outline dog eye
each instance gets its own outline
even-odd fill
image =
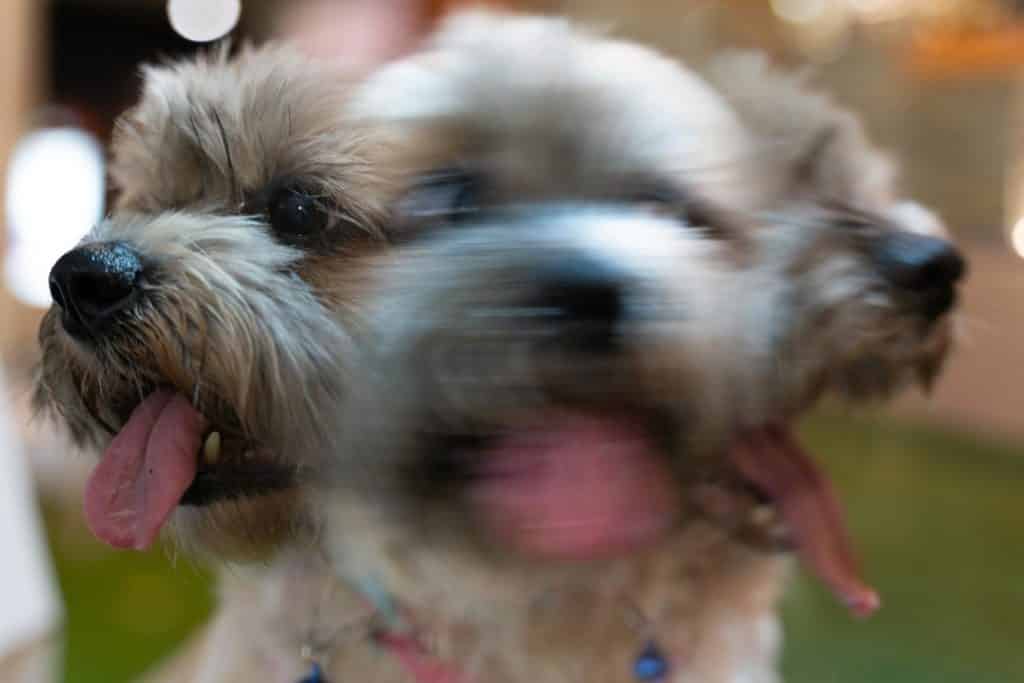
[[[480,178],[476,175],[461,168],[444,168],[427,173],[420,178],[411,192],[402,203],[401,211],[407,218],[420,219],[444,219],[448,221],[455,221],[478,210],[480,206]]]
[[[713,228],[717,218],[712,208],[698,198],[690,196],[666,183],[655,183],[633,193],[630,199],[635,203],[648,207],[660,214],[670,216],[684,222],[689,226],[700,228]]]
[[[712,239],[735,240],[742,237],[746,230],[737,216],[732,215],[723,208],[668,182],[654,182],[645,185],[628,195],[629,201],[648,208],[657,214],[677,220],[686,227],[699,230]]]
[[[267,205],[267,216],[274,230],[283,235],[298,237],[305,237],[317,234],[326,226],[327,215],[322,206],[315,196],[299,188],[293,187],[284,187],[274,193]]]
[[[836,227],[841,230],[849,232],[864,232],[869,228],[873,227],[873,222],[860,217],[842,217],[836,221]]]
[[[881,216],[841,202],[823,202],[823,205],[828,212],[826,218],[828,225],[840,231],[861,234],[873,234],[879,228],[884,226],[886,222]]]
[[[673,217],[695,227],[706,227],[710,217],[710,211],[700,202],[667,183],[654,183],[649,184],[634,192],[629,197],[630,201],[641,206],[646,207],[659,214]]]
[[[658,210],[664,210],[677,209],[685,204],[684,199],[679,192],[664,184],[654,184],[644,187],[632,193],[628,198],[631,202],[652,207]]]

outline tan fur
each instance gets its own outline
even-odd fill
[[[894,201],[896,169],[892,161],[868,139],[861,122],[853,113],[838,106],[827,93],[813,88],[807,73],[785,71],[773,66],[765,55],[753,52],[725,52],[715,56],[700,70],[708,81],[735,109],[758,141],[755,163],[762,168],[761,182],[773,184],[773,195],[789,201],[804,199],[816,200],[831,199],[862,207],[884,206]]]
[[[97,357],[63,335],[52,311],[43,326],[44,359],[36,401],[59,414],[82,446],[103,447],[109,439],[94,417],[120,425],[120,402],[158,381],[174,384],[216,420],[234,421],[308,476],[301,483],[320,477],[324,454],[333,454],[329,572],[314,537],[319,521],[292,491],[175,514],[175,536],[182,545],[221,558],[270,557],[264,566],[229,566],[222,579],[220,607],[200,642],[161,672],[158,680],[221,681],[296,680],[308,671],[308,655],[325,665],[329,680],[409,681],[392,654],[371,644],[368,632],[382,625],[364,599],[368,581],[381,584],[417,619],[432,650],[482,681],[628,681],[630,662],[647,636],[637,624],[638,607],[674,658],[674,682],[775,681],[780,632],[776,610],[787,560],[749,537],[749,500],[731,517],[715,517],[695,503],[680,511],[679,528],[656,549],[587,568],[537,566],[494,551],[453,504],[424,508],[395,486],[394,468],[412,458],[414,411],[426,404],[453,418],[495,419],[524,403],[505,381],[544,382],[568,391],[611,378],[604,400],[620,398],[652,405],[694,428],[679,441],[711,469],[735,425],[762,414],[777,395],[801,408],[820,371],[772,374],[762,362],[781,339],[807,338],[806,310],[794,310],[780,330],[761,324],[788,288],[816,296],[824,279],[844,294],[823,298],[821,307],[849,306],[861,294],[851,285],[869,267],[831,234],[835,222],[796,219],[821,208],[807,187],[769,182],[786,174],[763,164],[766,132],[718,80],[721,95],[686,70],[643,48],[580,31],[558,20],[496,18],[471,12],[453,20],[424,52],[375,74],[348,105],[349,88],[337,74],[275,47],[149,71],[143,102],[122,123],[114,151],[113,174],[123,193],[117,210],[88,240],[127,239],[161,262],[168,275],[158,306],[139,317],[135,343]],[[537,255],[582,253],[607,256],[643,284],[638,300],[664,316],[629,328],[630,356],[619,363],[585,365],[501,346],[479,355],[462,353],[467,336],[486,330],[461,313],[507,305],[524,292],[492,286],[494,268],[523,273]],[[494,171],[489,201],[512,206],[571,199],[597,211],[568,214],[527,238],[498,219],[485,239],[419,239],[423,222],[401,220],[407,190],[424,171],[455,163]],[[297,175],[320,189],[342,239],[322,249],[278,241],[253,201],[279,177]],[[809,178],[850,200],[840,165],[861,163],[855,155],[812,157],[822,166]],[[761,210],[781,217],[757,239],[758,265],[742,269],[735,257]],[[819,100],[810,95],[787,117],[817,127]],[[735,401],[767,377],[779,390],[752,403]],[[454,341],[455,355],[422,354],[424,338]],[[649,196],[665,180],[684,193],[663,205]],[[798,267],[812,251],[825,255],[823,270]],[[821,344],[815,367],[832,363],[833,346]],[[777,96],[786,103],[804,95],[779,83]],[[918,340],[908,337],[899,359],[912,356]],[[485,379],[478,393],[460,381]],[[695,475],[682,459],[680,482]],[[725,305],[755,292],[743,308]],[[183,324],[200,332],[182,338]]]
[[[763,227],[757,235],[758,266],[748,270],[740,281],[740,291],[760,293],[757,297],[737,296],[746,305],[733,319],[741,323],[736,336],[750,340],[755,375],[747,379],[766,387],[761,393],[738,392],[749,422],[780,410],[791,414],[803,410],[824,392],[832,391],[857,400],[885,398],[912,383],[929,389],[951,348],[955,317],[948,315],[927,326],[874,269],[867,253],[876,242],[899,230],[946,239],[949,234],[939,218],[923,206],[899,196],[897,167],[891,158],[869,140],[860,120],[811,83],[807,75],[774,68],[763,54],[728,51],[711,59],[701,71],[732,105],[741,119],[757,136],[759,153],[755,158],[767,184],[765,203],[755,214]]]
[[[590,239],[604,233],[604,214],[558,217],[464,219],[448,232],[385,255],[378,288],[368,291],[371,312],[361,368],[369,372],[343,418],[346,445],[337,463],[335,488],[327,492],[328,546],[340,575],[358,592],[368,579],[381,586],[423,623],[437,654],[474,679],[493,681],[625,681],[645,634],[630,626],[630,602],[641,605],[662,643],[674,655],[673,681],[774,681],[779,640],[777,601],[784,584],[785,561],[744,535],[753,500],[720,518],[698,506],[681,514],[678,530],[653,551],[589,566],[546,565],[498,552],[474,528],[456,493],[426,503],[402,489],[400,467],[416,461],[423,434],[464,424],[505,424],[509,414],[554,412],[574,385],[599,404],[603,397],[643,406],[653,396],[672,397],[670,414],[700,428],[677,444],[686,463],[716,458],[737,426],[793,417],[829,388],[857,398],[888,393],[916,373],[930,380],[947,351],[943,325],[935,332],[897,302],[863,247],[900,226],[889,162],[869,144],[855,118],[794,78],[752,61],[753,71],[723,69],[714,84],[735,109],[732,113],[690,75],[652,53],[586,33],[557,20],[468,14],[451,21],[422,54],[385,68],[357,92],[352,110],[387,129],[396,141],[380,163],[411,175],[458,164],[486,177],[483,203],[523,205],[569,199],[586,203],[627,201],[635,179],[662,180],[743,215],[755,236],[757,258],[749,268],[734,269],[725,258],[730,239],[702,251],[679,247],[689,237],[653,238],[642,267],[628,271],[646,286],[660,338],[642,325],[622,333],[641,361],[590,365],[580,358],[559,358],[568,368],[551,380],[543,353],[515,341],[516,328],[480,322],[473,311],[499,310],[529,293],[492,284],[526,281],[530,265],[561,251],[590,250],[631,268],[630,250],[662,225],[650,217],[611,220],[622,241]],[[679,230],[722,237],[711,210],[709,223],[684,220]],[[371,670],[334,658],[335,676],[370,677]],[[700,476],[684,467],[680,482],[696,494]],[[657,317],[677,308],[688,312],[686,323]],[[843,232],[854,217],[867,225],[857,237]],[[765,81],[743,101],[751,77]]]
[[[243,49],[233,57],[225,46],[197,59],[146,69],[141,101],[118,121],[109,168],[118,195],[113,212],[82,241],[85,246],[118,239],[132,245],[153,267],[142,306],[134,310],[123,335],[98,345],[82,344],[63,331],[57,306],[47,314],[39,331],[43,354],[35,395],[36,410],[57,418],[83,450],[102,451],[136,402],[156,385],[170,385],[190,397],[213,425],[238,431],[263,454],[296,471],[296,487],[197,507],[179,506],[166,527],[176,547],[221,565],[218,610],[198,640],[151,675],[152,680],[223,681],[298,679],[306,671],[302,653],[314,611],[346,618],[347,610],[321,605],[323,585],[334,585],[334,577],[315,562],[318,521],[297,490],[312,477],[334,441],[328,426],[347,383],[351,338],[345,324],[358,302],[365,257],[384,246],[380,228],[390,196],[387,183],[369,164],[374,141],[343,117],[349,78],[333,66],[303,58],[289,47],[273,45]],[[294,244],[276,235],[265,208],[270,194],[283,183],[295,182],[315,193],[328,221],[322,234],[312,242]]]
[[[310,248],[283,243],[272,235],[261,204],[277,182],[304,182],[320,194],[329,222],[328,231],[380,243],[376,228],[382,209],[371,189],[378,180],[365,161],[366,140],[351,126],[343,126],[340,112],[349,86],[341,74],[282,47],[257,49],[245,48],[233,59],[224,47],[194,61],[147,69],[142,101],[119,121],[112,148],[111,175],[119,195],[114,211],[82,243],[124,240],[148,259],[156,275],[146,282],[146,302],[133,313],[129,340],[87,348],[62,332],[56,307],[47,314],[40,331],[43,357],[36,396],[38,408],[59,415],[80,447],[101,449],[112,437],[96,418],[116,428],[127,416],[126,411],[155,385],[168,384],[192,398],[213,424],[241,433],[260,448],[296,467],[310,465],[329,447],[323,425],[330,406],[342,392],[347,336],[336,314],[349,300],[345,286],[309,272],[310,265],[331,254],[330,269],[349,260],[346,239]],[[292,491],[178,511],[171,523],[177,543],[220,558],[260,556],[310,524]],[[292,276],[295,270],[308,273],[305,280]]]

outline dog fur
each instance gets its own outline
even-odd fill
[[[323,424],[342,389],[345,368],[338,364],[349,341],[336,313],[351,303],[350,271],[334,266],[355,258],[362,246],[379,239],[373,230],[382,207],[373,204],[375,175],[364,161],[360,133],[341,124],[340,113],[348,85],[328,67],[305,59],[285,48],[246,49],[230,60],[226,48],[194,61],[146,69],[142,102],[120,120],[114,137],[110,173],[119,195],[112,214],[83,239],[83,247],[119,239],[131,245],[151,264],[143,300],[116,335],[86,344],[65,333],[57,305],[47,313],[39,332],[43,354],[35,398],[37,409],[57,415],[80,447],[99,450],[110,443],[112,429],[123,424],[129,411],[155,386],[168,384],[192,399],[212,424],[240,435],[286,467],[298,468],[328,448]],[[237,497],[204,507],[179,508],[170,523],[179,545],[223,559],[259,557],[310,525],[292,489],[254,497]],[[313,192],[329,226],[312,241],[277,235],[265,208],[275,192],[292,183]]]
[[[671,443],[680,487],[697,489],[701,470],[742,426],[794,417],[830,388],[856,399],[889,394],[912,378],[931,381],[948,349],[948,324],[934,324],[879,274],[871,246],[902,230],[908,214],[896,201],[889,162],[869,144],[855,119],[789,75],[777,75],[747,100],[738,96],[762,64],[719,65],[717,90],[735,109],[729,112],[686,72],[646,50],[580,31],[558,20],[468,14],[451,21],[424,51],[371,77],[355,97],[353,110],[394,131],[397,141],[381,164],[410,174],[412,189],[394,228],[409,242],[383,256],[378,287],[368,290],[361,389],[341,416],[344,443],[326,500],[329,546],[341,578],[358,593],[382,587],[422,625],[435,651],[473,679],[521,681],[624,681],[643,639],[628,615],[637,606],[676,661],[672,681],[773,681],[780,637],[775,605],[784,584],[785,559],[746,536],[758,501],[745,498],[724,520],[683,505],[675,531],[654,549],[601,563],[534,563],[482,534],[458,480],[437,482],[417,468],[431,457],[435,435],[522,428],[522,417],[625,405],[666,412],[686,432]],[[537,293],[526,283],[549,259],[600,258],[621,269],[647,317],[621,327],[622,355],[599,356],[534,345],[543,322],[501,319],[500,311],[528,309]],[[455,201],[430,173],[454,168],[471,176],[472,205],[445,212],[435,202]],[[667,192],[666,218],[640,210],[653,193],[629,182],[639,177]],[[346,657],[331,660],[336,675],[392,680]],[[730,261],[751,235],[755,255],[747,266]],[[569,200],[571,206],[552,212],[540,207]]]
[[[315,656],[335,679],[407,681],[394,656],[368,643],[377,618],[366,603],[367,579],[380,583],[424,621],[435,653],[483,680],[625,680],[639,643],[635,611],[647,615],[664,649],[681,656],[673,681],[773,681],[780,634],[775,608],[784,584],[787,560],[745,536],[749,529],[687,509],[684,524],[656,550],[596,566],[551,569],[494,552],[453,504],[435,503],[430,525],[410,523],[423,503],[396,485],[395,467],[410,456],[411,416],[425,403],[481,420],[522,404],[515,392],[464,391],[457,380],[442,398],[429,379],[518,376],[528,386],[537,371],[570,393],[586,379],[555,357],[515,368],[506,354],[423,358],[413,342],[437,331],[471,337],[479,328],[448,329],[466,307],[502,307],[523,292],[486,285],[496,263],[520,272],[534,267],[536,253],[598,253],[635,275],[670,325],[637,325],[629,338],[642,352],[618,365],[592,364],[596,376],[629,378],[602,398],[648,401],[661,390],[674,400],[656,408],[694,428],[684,435],[689,451],[712,453],[738,423],[761,418],[774,396],[753,404],[735,401],[758,379],[769,376],[797,412],[832,380],[833,346],[821,343],[812,369],[770,374],[764,362],[783,333],[806,339],[806,318],[768,334],[765,310],[836,275],[852,280],[869,266],[847,240],[830,238],[841,221],[817,219],[826,193],[885,214],[892,201],[863,198],[833,178],[875,162],[874,151],[809,156],[818,174],[802,186],[767,182],[791,174],[784,154],[766,168],[764,150],[785,150],[802,170],[801,144],[774,146],[759,121],[786,106],[797,131],[819,128],[820,99],[808,90],[781,86],[745,107],[729,88],[742,74],[706,83],[652,51],[576,30],[565,22],[470,13],[451,21],[425,51],[370,78],[350,106],[346,80],[281,48],[268,48],[151,70],[141,105],[125,118],[114,145],[113,176],[122,193],[114,213],[86,241],[126,240],[161,263],[166,277],[118,347],[85,348],[63,332],[55,309],[40,330],[44,353],[36,404],[57,413],[83,447],[104,447],[132,401],[156,384],[169,384],[196,401],[213,424],[232,423],[303,476],[299,487],[321,474],[325,454],[334,453],[330,533],[337,583],[313,540],[319,523],[296,489],[174,513],[173,529],[180,544],[219,559],[271,558],[266,566],[232,566],[221,583],[222,599],[214,620],[192,649],[159,674],[162,681],[298,680]],[[483,225],[482,240],[423,236],[438,219],[423,208],[419,174],[453,164],[502,170],[500,190],[489,201],[526,207]],[[332,229],[310,241],[281,238],[263,211],[268,192],[295,181],[318,198]],[[529,204],[575,199],[580,205],[524,240],[520,228],[538,221]],[[714,307],[765,286],[776,297],[724,315]],[[855,308],[863,289],[851,288],[818,304]],[[916,338],[894,357],[893,369],[918,363]],[[824,263],[782,283],[811,252]],[[750,229],[770,209],[775,218],[762,232]],[[182,337],[182,322],[206,333]]]
[[[745,331],[775,329],[768,337],[774,346],[753,355],[773,359],[760,365],[760,378],[771,377],[758,399],[791,413],[807,409],[823,392],[834,391],[851,400],[884,399],[913,383],[929,390],[954,342],[956,316],[947,315],[931,322],[914,312],[918,305],[864,266],[866,248],[902,232],[948,240],[950,235],[937,215],[917,203],[900,197],[896,163],[869,140],[859,119],[810,84],[807,75],[774,69],[761,53],[737,52],[718,55],[701,72],[728,101],[760,141],[755,163],[763,165],[763,176],[773,185],[756,221],[764,227],[759,235],[759,266],[747,271],[744,289],[775,294],[753,299],[749,317],[740,316]],[[764,418],[764,409],[754,409],[753,418]]]

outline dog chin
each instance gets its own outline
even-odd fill
[[[172,515],[165,528],[166,537],[177,547],[191,556],[219,563],[227,562],[244,563],[265,561],[274,557],[285,544],[311,542],[315,532],[313,517],[298,486],[274,492],[238,498],[201,507],[180,506]]]

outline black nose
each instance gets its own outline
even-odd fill
[[[882,274],[894,287],[914,296],[926,316],[936,318],[949,310],[956,301],[955,286],[965,273],[967,264],[961,254],[950,242],[938,238],[901,231],[894,231],[879,242],[874,253],[876,263]]]
[[[539,294],[538,305],[568,325],[568,332],[578,343],[594,350],[604,349],[615,337],[618,324],[625,314],[625,293],[628,279],[617,269],[600,261],[583,257],[576,257],[556,261],[540,269],[536,277]]]
[[[124,242],[106,242],[76,248],[64,254],[52,268],[49,278],[50,291],[55,303],[63,310],[63,326],[70,334],[80,337],[102,334],[109,323],[133,303],[143,266],[138,253]]]
[[[965,273],[965,261],[957,249],[948,241],[934,237],[919,235],[904,231],[894,231],[881,240],[876,251],[876,262],[883,273],[891,283],[898,287],[913,290],[922,290],[955,284]]]

